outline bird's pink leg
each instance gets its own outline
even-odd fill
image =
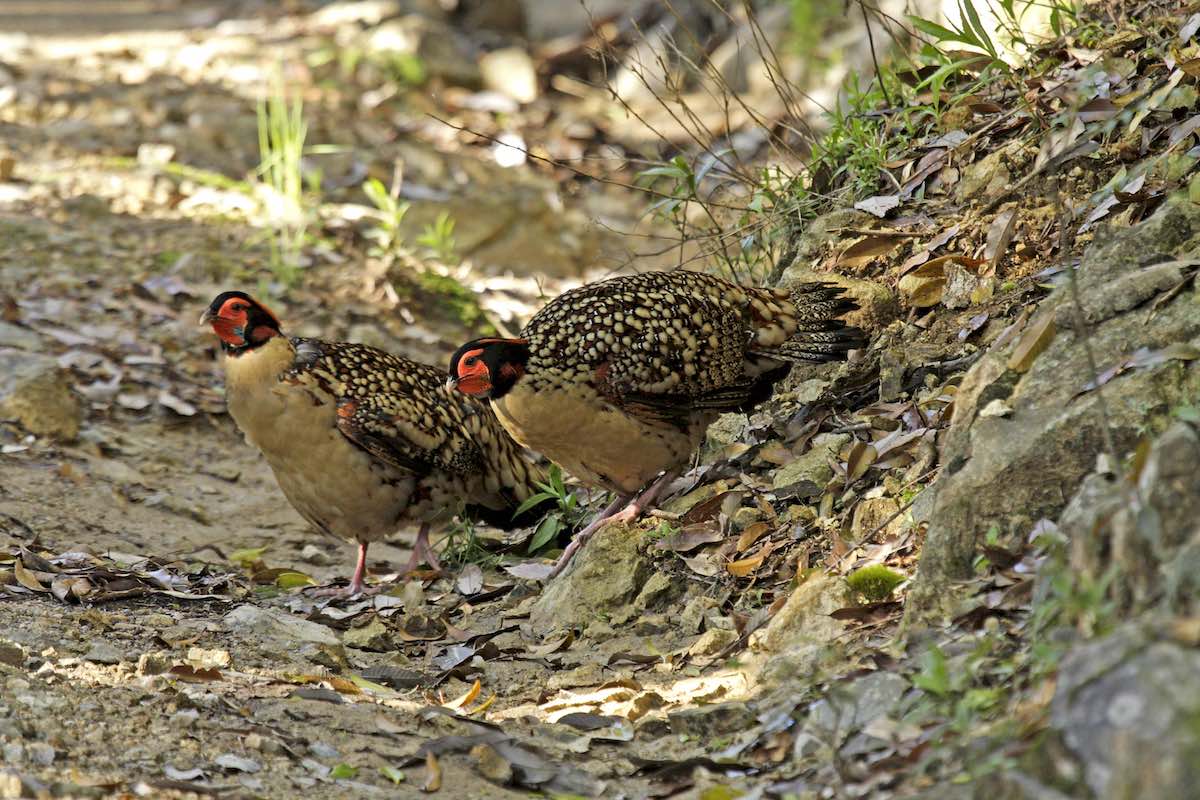
[[[653,505],[663,490],[678,475],[674,470],[668,470],[641,493],[631,499],[627,496],[619,497],[607,507],[586,527],[574,536],[547,577],[552,578],[561,573],[584,543],[602,526],[615,521],[627,524],[637,519],[642,513]]]
[[[345,588],[331,587],[318,588],[310,591],[311,595],[319,597],[338,597],[349,598],[364,592],[364,581],[366,570],[366,557],[368,544],[361,541],[358,545],[358,557],[357,564],[349,585]]]
[[[429,531],[430,527],[428,523],[422,523],[413,546],[413,551],[404,573],[410,573],[415,571],[422,562],[436,570],[441,571],[442,567],[429,543]]]

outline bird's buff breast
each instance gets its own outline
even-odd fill
[[[559,388],[534,391],[520,382],[507,395],[492,402],[497,418],[518,442],[541,453],[586,484],[630,494],[641,489],[660,472],[686,460],[697,443],[692,437],[670,426],[650,424],[627,414],[598,395],[589,385],[574,384]]]
[[[344,539],[368,541],[394,533],[407,505],[414,481],[395,470],[377,463],[343,437],[336,427],[336,408],[330,396],[309,385],[281,383],[259,364],[246,359],[272,355],[265,346],[261,352],[248,353],[227,363],[227,401],[230,413],[248,440],[262,452],[275,475],[282,492],[301,515],[319,529]]]

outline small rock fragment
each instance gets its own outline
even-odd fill
[[[507,785],[513,780],[513,766],[490,745],[486,744],[478,744],[470,750],[470,755],[475,761],[476,767],[480,774],[488,780],[500,785]]]
[[[109,665],[122,663],[123,655],[116,647],[109,643],[104,641],[98,641],[92,643],[88,651],[84,654],[83,659],[90,662]]]

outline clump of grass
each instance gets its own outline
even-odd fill
[[[434,223],[426,225],[416,241],[418,245],[426,248],[442,262],[449,263],[455,259],[456,240],[453,235],[455,222],[448,212],[442,210],[439,214]]]
[[[893,570],[883,565],[873,565],[859,569],[847,576],[846,580],[852,591],[868,602],[882,602],[890,599],[897,587],[907,579],[904,575]]]
[[[441,561],[451,568],[458,568],[473,563],[485,569],[499,564],[500,556],[485,547],[483,542],[477,533],[473,522],[466,518],[457,518],[449,529],[440,557]]]
[[[260,163],[255,173],[265,190],[259,194],[264,198],[267,218],[274,231],[269,240],[271,269],[277,279],[287,287],[296,283],[300,267],[300,254],[306,237],[307,217],[304,207],[304,184],[301,165],[308,128],[303,116],[303,103],[299,97],[288,99],[281,82],[277,80],[270,96],[258,103],[257,114]]]

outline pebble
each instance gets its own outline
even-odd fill
[[[123,659],[121,652],[114,646],[107,642],[101,641],[93,642],[88,652],[83,657],[84,660],[100,664],[119,664]]]
[[[40,766],[50,766],[55,761],[56,755],[56,751],[54,747],[44,742],[36,742],[28,745],[26,749],[29,760],[34,764]]]
[[[315,741],[308,746],[310,753],[320,758],[331,759],[338,759],[339,753],[333,746],[321,741]]]

